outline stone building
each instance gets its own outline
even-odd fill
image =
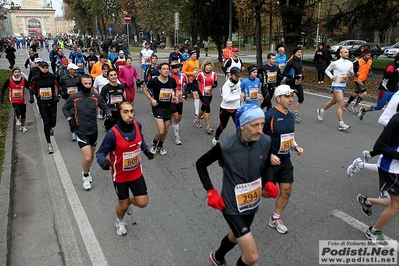
[[[52,6],[52,2],[48,3],[44,0],[21,0],[21,6],[18,8],[11,8],[9,12],[12,35],[19,34],[26,36],[30,35],[35,36],[42,35],[47,37],[50,36],[54,37],[57,33],[56,28],[54,15],[55,11]]]

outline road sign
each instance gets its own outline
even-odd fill
[[[112,32],[112,28],[110,26],[108,29],[109,32]]]
[[[151,29],[149,32],[150,35],[153,35],[153,31]]]
[[[125,14],[127,15],[124,15],[124,19],[126,23],[132,22],[131,21],[131,16],[129,14]]]
[[[97,30],[96,33],[98,36],[100,34],[100,30]]]

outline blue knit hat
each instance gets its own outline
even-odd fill
[[[265,117],[264,113],[260,107],[254,104],[244,104],[236,113],[236,128],[237,130],[242,126],[256,119]]]

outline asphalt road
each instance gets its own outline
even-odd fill
[[[125,237],[118,236],[114,225],[117,200],[109,171],[103,171],[95,162],[90,170],[93,177],[92,191],[83,191],[81,177],[81,154],[77,144],[71,142],[68,124],[61,113],[62,100],[59,105],[58,120],[53,141],[56,151],[54,155],[46,155],[41,121],[34,107],[35,115],[30,120],[32,139],[37,145],[45,175],[43,179],[48,190],[40,204],[49,204],[53,207],[47,210],[54,224],[55,239],[50,239],[59,250],[61,259],[52,261],[54,254],[44,252],[40,254],[40,240],[29,247],[23,244],[23,237],[13,236],[11,257],[14,265],[26,265],[30,258],[43,259],[41,265],[210,265],[207,257],[210,252],[218,248],[220,241],[228,232],[228,227],[220,212],[207,206],[206,195],[195,169],[195,161],[212,147],[210,135],[205,132],[204,120],[202,129],[195,128],[193,121],[194,108],[193,100],[189,99],[184,104],[183,120],[181,124],[181,139],[184,145],[178,146],[173,143],[172,127],[165,142],[166,156],[156,155],[154,160],[143,159],[143,172],[148,186],[149,204],[145,209],[134,209],[133,215],[126,217],[128,233]],[[288,234],[282,235],[268,225],[268,220],[274,209],[274,200],[264,198],[251,228],[256,239],[260,253],[259,265],[319,265],[319,240],[365,240],[364,231],[377,219],[382,208],[373,206],[374,216],[364,217],[356,200],[357,193],[378,197],[378,174],[364,170],[350,179],[346,174],[346,167],[365,149],[371,149],[383,128],[376,123],[380,112],[367,113],[362,122],[352,113],[344,113],[344,121],[353,127],[346,132],[339,132],[335,106],[326,111],[323,123],[317,120],[316,109],[322,107],[331,95],[315,94],[305,94],[305,101],[299,113],[303,121],[296,125],[296,142],[305,149],[302,156],[292,155],[295,180],[290,201],[281,217],[288,229]],[[148,101],[142,92],[137,92],[135,102],[135,119],[143,125],[144,139],[150,144],[156,129]],[[211,127],[216,130],[218,123],[217,115],[221,98],[217,92],[213,98],[211,108]],[[222,169],[215,163],[209,169],[214,186],[221,190]],[[386,235],[394,239],[399,239],[396,217],[383,231]],[[234,265],[241,251],[236,247],[226,257],[227,265]],[[228,127],[222,134],[221,139],[235,132],[230,120]],[[18,65],[27,58],[26,52],[18,49]],[[99,144],[106,133],[102,127],[99,131]],[[40,57],[48,59],[47,52],[41,51]]]

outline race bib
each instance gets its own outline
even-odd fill
[[[212,96],[212,94],[213,88],[210,86],[205,86],[204,88],[204,92],[206,96]]]
[[[183,94],[182,95],[182,90],[177,90],[176,93],[176,97],[180,99],[182,98]]]
[[[48,100],[52,98],[52,91],[50,87],[46,88],[40,88],[39,91],[39,95],[40,99],[44,100]]]
[[[267,75],[267,83],[272,84],[276,83],[277,81],[277,72],[268,72]]]
[[[349,77],[349,75],[347,74],[341,74],[339,82],[342,83],[346,83]]]
[[[297,75],[300,77],[296,79],[295,80],[295,85],[297,85],[301,84],[302,76],[302,74]]]
[[[284,70],[285,66],[285,63],[280,63],[279,66],[278,66],[280,70]]]
[[[122,102],[123,102],[123,98],[122,95],[110,95],[110,104],[118,104]]]
[[[23,89],[13,89],[12,92],[12,98],[17,99],[23,98]]]
[[[261,178],[259,178],[253,182],[241,184],[236,185],[234,189],[237,206],[238,210],[240,213],[246,211],[256,208],[261,202]]]
[[[71,95],[72,94],[76,94],[78,91],[77,87],[68,87],[67,90],[67,94]]]
[[[166,102],[170,102],[172,95],[172,91],[174,91],[170,88],[164,88],[160,89],[159,97],[159,101]]]
[[[285,154],[289,153],[292,146],[294,142],[294,133],[288,133],[286,134],[281,134],[280,139],[280,148],[278,152],[280,154]]]
[[[252,100],[257,99],[258,99],[258,88],[250,88],[250,97]]]
[[[124,152],[123,155],[123,171],[129,171],[133,170],[137,168],[140,162],[140,149],[138,149],[132,152]]]
[[[92,66],[95,64],[95,61],[89,61],[89,65]]]
[[[83,69],[84,65],[83,63],[77,63],[77,65],[79,69]]]

